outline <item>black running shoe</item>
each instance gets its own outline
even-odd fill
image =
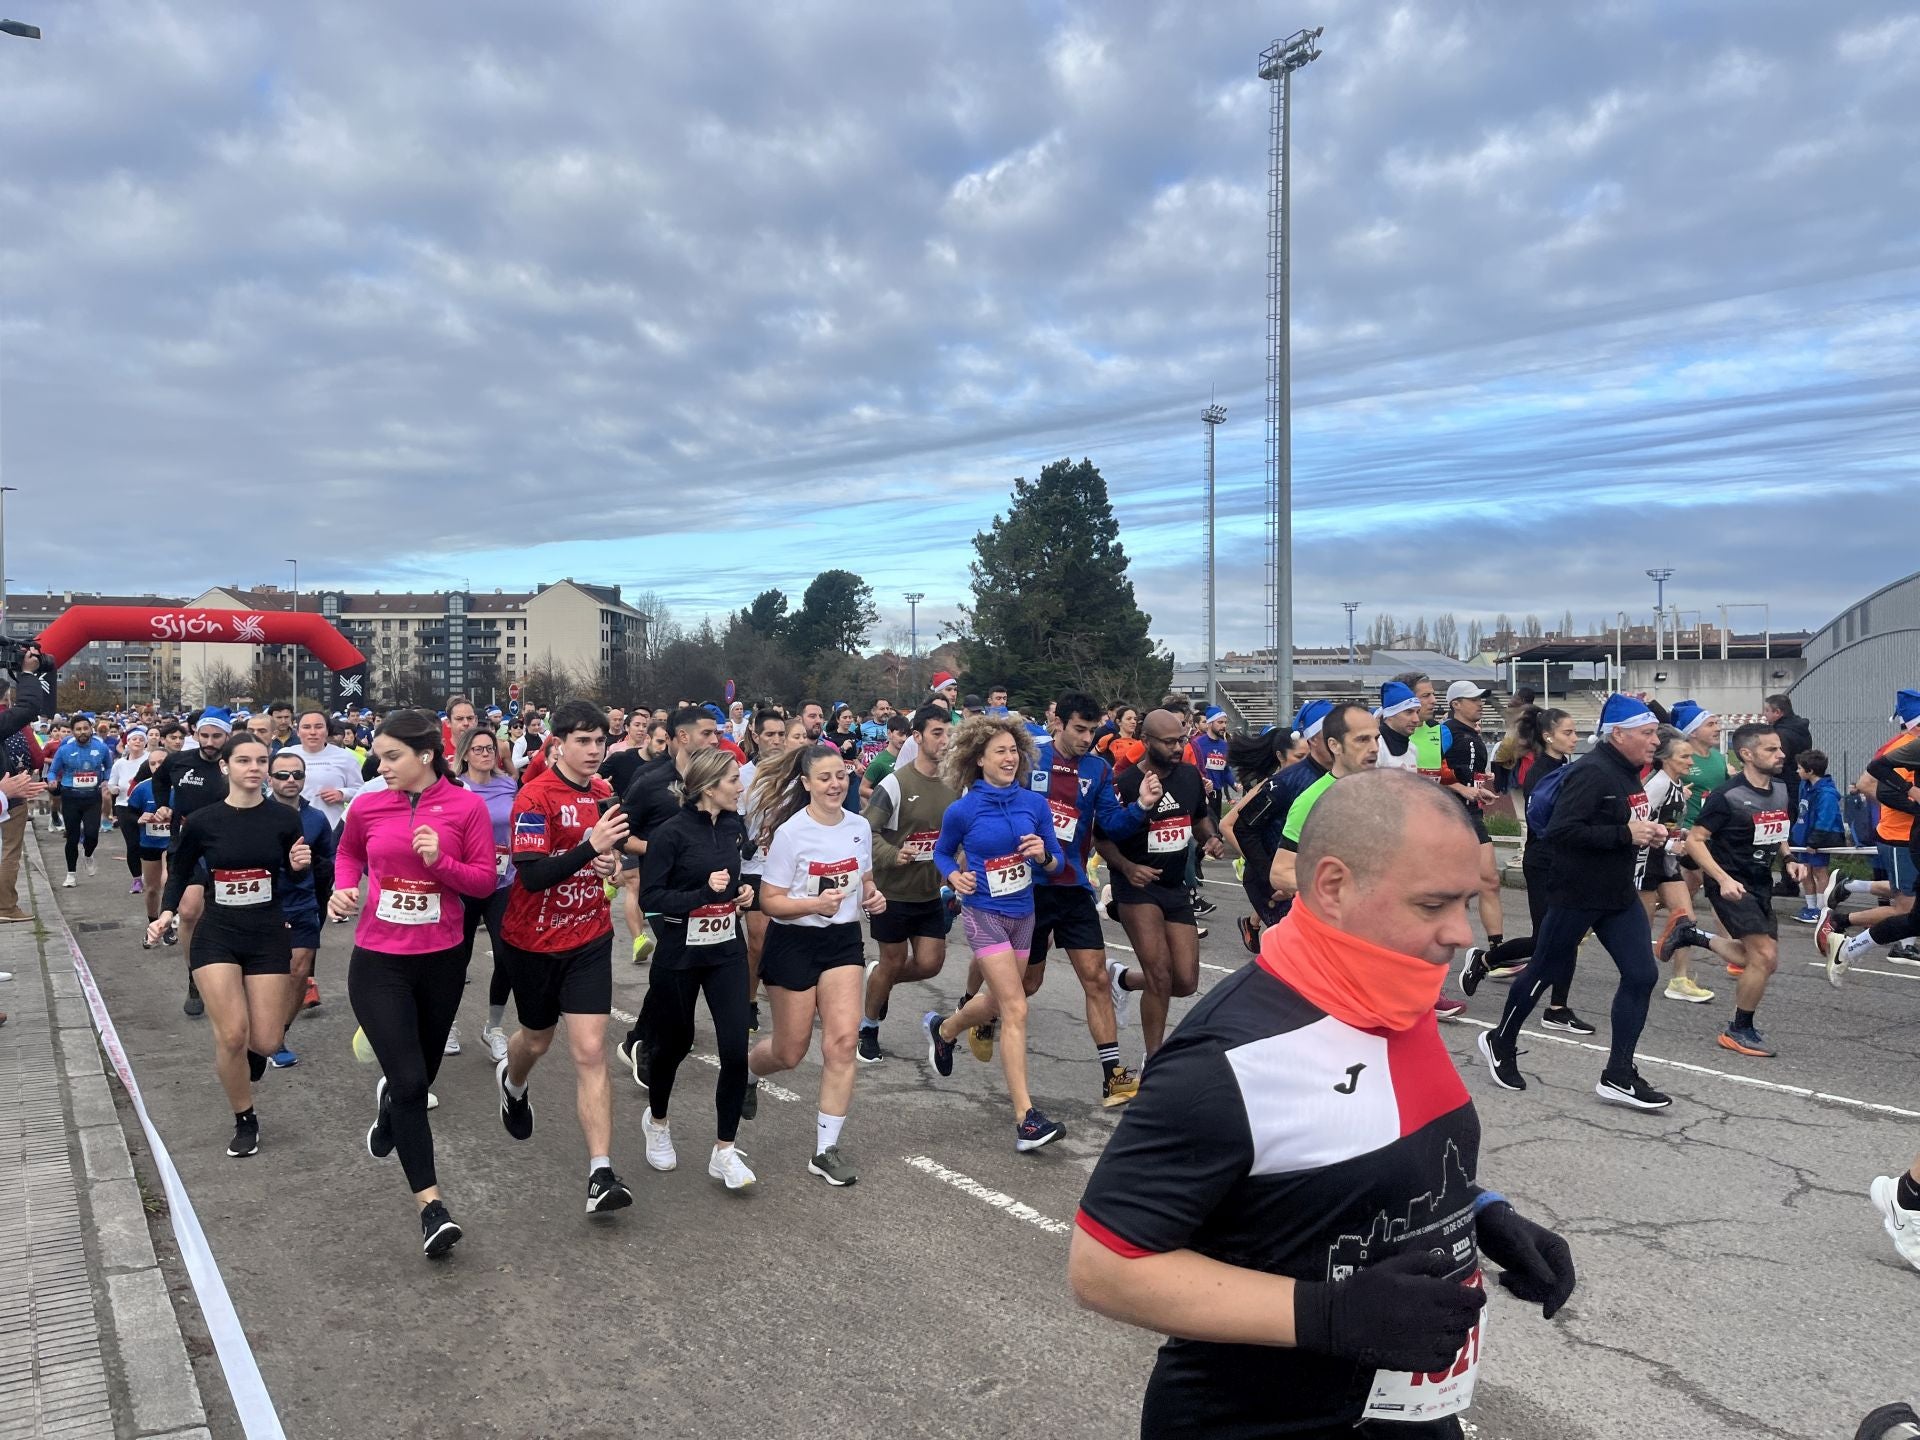
[[[758,1002],[750,1002],[749,1009],[749,1024],[748,1029],[750,1034],[758,1034],[760,1027],[760,1008]]]
[[[190,980],[189,989],[183,1007],[184,1014],[190,1017],[198,1017],[204,1014],[204,1002],[195,985]]]
[[[1596,1086],[1596,1094],[1604,1101],[1630,1108],[1649,1111],[1668,1108],[1672,1103],[1669,1096],[1654,1089],[1634,1070],[1623,1076],[1603,1076]]]
[[[1236,923],[1243,946],[1250,954],[1258,956],[1260,945],[1260,931],[1253,917],[1249,916],[1241,916]]]
[[[1480,947],[1471,947],[1468,952],[1459,974],[1460,987],[1466,996],[1472,997],[1487,974],[1487,951]]]
[[[507,1088],[507,1075],[508,1061],[502,1059],[496,1067],[496,1081],[500,1099],[500,1112],[504,1127],[512,1138],[522,1141],[530,1138],[534,1130],[534,1114],[530,1099],[530,1091],[515,1099]]]
[[[929,1060],[941,1077],[949,1077],[952,1073],[955,1042],[942,1039],[940,1033],[942,1019],[938,1012],[930,1011],[923,1016],[923,1027],[929,1039]]]
[[[1920,1414],[1904,1402],[1877,1408],[1867,1415],[1856,1432],[1854,1440],[1920,1440]]]
[[[1197,915],[1205,916],[1213,914],[1217,910],[1217,905],[1205,897],[1203,892],[1196,890],[1191,894],[1191,905]]]
[[[624,1039],[616,1044],[616,1053],[624,1068],[628,1069],[638,1086],[644,1090],[649,1088],[649,1063],[646,1046],[643,1041]]]
[[[1581,1035],[1594,1035],[1597,1029],[1579,1017],[1568,1007],[1549,1007],[1543,1012],[1539,1023],[1542,1028]]]
[[[754,1120],[757,1116],[759,1083],[750,1077],[742,1102],[740,1118],[744,1120]]]
[[[1527,1088],[1527,1082],[1519,1070],[1514,1052],[1497,1049],[1491,1032],[1483,1032],[1478,1036],[1477,1045],[1496,1084],[1505,1089],[1523,1091]]]
[[[610,1167],[603,1166],[592,1172],[587,1189],[586,1213],[591,1214],[611,1212],[630,1207],[633,1202],[632,1194]]]
[[[369,1154],[374,1158],[381,1159],[391,1154],[396,1144],[391,1130],[390,1107],[387,1096],[388,1083],[384,1075],[376,1084],[376,1119],[367,1132],[366,1143]]]
[[[863,1028],[859,1032],[857,1054],[857,1059],[860,1063],[869,1064],[880,1063],[887,1058],[878,1041],[878,1030]]]
[[[171,947],[177,945],[179,937],[179,924],[177,919],[170,922],[167,928],[163,933],[162,940],[163,945]]]
[[[1679,918],[1678,923],[1670,925],[1659,946],[1659,958],[1662,963],[1671,963],[1674,953],[1681,948],[1708,948],[1708,940],[1693,921],[1683,915]]]
[[[462,1228],[453,1220],[443,1202],[437,1198],[426,1204],[420,1213],[423,1253],[429,1258],[437,1258],[446,1254],[463,1236]]]
[[[240,1158],[250,1157],[256,1153],[259,1147],[259,1129],[257,1117],[250,1112],[237,1117],[233,1137],[226,1152],[229,1157]]]

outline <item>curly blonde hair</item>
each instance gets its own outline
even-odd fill
[[[954,733],[941,760],[941,779],[955,793],[964,793],[980,776],[980,762],[986,748],[1001,732],[1013,736],[1018,746],[1023,770],[1030,771],[1037,767],[1037,745],[1022,723],[1011,718],[977,715],[963,721]]]

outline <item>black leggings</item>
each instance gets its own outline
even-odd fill
[[[488,1006],[505,1006],[511,993],[510,979],[502,958],[504,951],[501,931],[511,887],[498,888],[484,903],[468,899],[465,903],[463,947],[464,963],[470,963],[477,930],[483,919],[490,937],[493,963],[489,984]]]
[[[350,1004],[386,1078],[390,1127],[410,1189],[416,1193],[437,1184],[427,1105],[429,1088],[440,1067],[446,1039],[459,1007],[465,982],[465,952],[462,946],[424,954],[393,955],[355,946],[351,954],[348,981]]]
[[[138,880],[142,875],[142,860],[140,852],[141,828],[137,812],[129,809],[121,814],[115,823],[126,845],[126,861],[130,878]]]
[[[1531,922],[1532,935],[1506,940],[1489,950],[1487,960],[1488,966],[1497,968],[1525,962],[1531,958],[1547,907],[1546,898],[1548,862],[1543,856],[1537,863],[1533,858],[1543,847],[1531,844],[1523,854],[1522,867]],[[1549,1009],[1562,1009],[1568,1006],[1573,967],[1569,965],[1565,970],[1556,972],[1550,988]]]
[[[1649,1002],[1658,974],[1647,916],[1636,894],[1628,905],[1612,911],[1551,908],[1543,918],[1536,949],[1525,971],[1512,983],[1501,1019],[1492,1034],[1497,1045],[1511,1047],[1542,993],[1564,974],[1570,978],[1582,939],[1590,929],[1616,965],[1620,978],[1610,1013],[1611,1029],[1609,1059],[1604,1075],[1622,1077],[1632,1071],[1634,1050],[1646,1020]]]
[[[648,996],[651,1006],[648,1080],[651,1112],[656,1120],[665,1119],[677,1070],[693,1046],[696,999],[703,993],[715,1028],[720,1070],[716,1088],[717,1138],[728,1143],[735,1140],[748,1081],[748,977],[743,956],[714,965],[691,968],[653,968]]]
[[[63,791],[60,797],[62,817],[65,830],[65,860],[68,873],[75,871],[84,840],[84,853],[89,857],[93,856],[98,846],[102,807],[101,798],[97,791],[82,797]]]

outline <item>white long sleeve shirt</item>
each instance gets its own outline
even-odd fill
[[[285,753],[297,754],[306,765],[306,776],[301,795],[324,813],[330,825],[338,825],[344,815],[347,803],[363,786],[360,763],[349,750],[328,743],[315,753],[302,746]],[[320,799],[319,792],[328,789],[340,790],[343,798],[339,803],[327,803]]]

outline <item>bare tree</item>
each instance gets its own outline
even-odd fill
[[[224,704],[248,691],[249,677],[229,665],[218,663],[206,663],[196,670],[191,688],[198,693],[200,705]]]
[[[1444,612],[1436,619],[1433,630],[1433,642],[1436,649],[1455,658],[1460,658],[1460,633],[1457,618],[1452,612]]]
[[[1469,621],[1466,634],[1466,652],[1464,658],[1470,659],[1482,652],[1485,645],[1485,633],[1481,622],[1477,618]]]

